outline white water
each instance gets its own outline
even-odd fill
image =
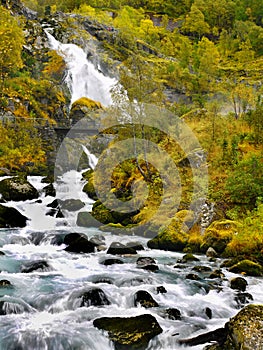
[[[41,194],[41,204],[35,201],[17,202],[9,202],[8,205],[17,207],[21,212],[32,218],[25,229],[0,229],[1,241],[1,249],[6,255],[0,257],[0,279],[8,279],[15,288],[0,288],[0,301],[6,301],[10,314],[0,317],[0,350],[14,349],[31,350],[112,350],[113,346],[106,334],[93,327],[93,319],[104,316],[119,316],[126,317],[150,313],[155,317],[164,331],[149,343],[147,350],[178,350],[185,349],[202,350],[203,345],[190,348],[178,346],[177,339],[191,337],[223,326],[238,310],[234,297],[234,291],[229,288],[229,279],[235,275],[223,269],[226,277],[218,287],[213,280],[190,281],[185,278],[194,265],[204,265],[216,269],[222,261],[211,262],[204,256],[199,256],[200,261],[187,265],[183,268],[174,268],[178,258],[182,257],[181,253],[153,250],[149,250],[146,245],[147,239],[142,237],[116,236],[108,232],[101,233],[98,229],[77,227],[70,215],[65,219],[50,218],[44,214],[49,209],[45,206],[55,198]],[[114,241],[119,241],[125,244],[130,241],[140,241],[145,248],[135,256],[122,257],[124,264],[107,266],[100,264],[103,259],[111,257],[104,251],[88,254],[69,253],[64,251],[65,245],[53,245],[52,240],[73,231],[80,232],[89,237],[99,234],[104,234],[106,248]],[[81,173],[70,171],[62,176],[56,185],[57,199],[80,199],[86,203],[85,211],[90,209],[91,202],[81,190],[84,183],[81,179]],[[79,307],[78,294],[92,287],[99,287],[105,292],[111,304],[103,307]],[[133,306],[134,293],[140,289],[148,291],[159,304],[157,308],[148,309]],[[41,259],[47,260],[52,270],[44,272],[20,273],[20,267],[23,263]],[[255,304],[262,302],[263,278],[246,277],[249,285],[247,291],[253,295]],[[139,256],[149,256],[155,259],[160,269],[156,274],[136,268],[136,261]],[[164,317],[165,309],[174,307],[181,311],[183,319],[174,321]],[[41,192],[43,188],[40,177],[29,177],[30,182]],[[208,319],[203,310],[208,306],[212,311],[213,319]],[[157,294],[156,286],[164,286],[168,292],[164,294]],[[207,294],[205,290],[211,282],[214,287]],[[111,283],[97,282],[107,278]],[[17,315],[11,312],[16,309]]]
[[[87,55],[83,49],[74,44],[63,44],[56,40],[51,34],[46,31],[50,44],[52,49],[56,50],[65,60],[68,68],[68,74],[66,78],[66,81],[69,87],[71,94],[71,104],[78,99],[82,97],[87,97],[93,100],[101,102],[105,107],[112,103],[110,92],[111,88],[116,84],[116,80],[105,75],[97,70],[93,64],[87,59]]]

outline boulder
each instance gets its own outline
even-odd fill
[[[204,235],[203,236],[203,243],[201,247],[201,252],[206,253],[209,248],[213,248],[216,252],[220,254],[223,253],[228,244],[232,239],[234,235],[238,230],[238,225],[235,221],[227,220],[217,220],[219,221],[214,221],[205,231]]]
[[[2,199],[6,201],[22,201],[34,199],[39,197],[38,191],[28,182],[26,178],[22,177],[11,177],[13,178],[8,178],[1,181],[0,182],[0,194],[2,195]]]
[[[77,218],[77,222],[76,222],[78,226],[83,227],[100,227],[101,225],[101,223],[99,222],[93,217],[91,212],[79,212]]]
[[[3,279],[4,280],[0,280],[0,288],[9,288],[13,286],[9,280]]]
[[[229,271],[235,273],[245,274],[249,276],[253,276],[262,277],[263,275],[263,266],[258,263],[248,260],[243,260],[241,261],[229,268]]]
[[[97,319],[95,319],[93,323],[95,327],[107,331],[110,339],[114,344],[116,350],[141,350],[146,349],[150,340],[162,332],[162,329],[156,320],[155,317],[149,314],[132,317],[104,317]]]
[[[68,246],[64,249],[68,252],[81,253],[91,253],[95,252],[95,249],[96,245],[90,241],[83,235],[79,233],[73,232],[74,233],[67,234],[64,238],[64,243]]]
[[[32,261],[22,264],[20,271],[23,273],[30,273],[35,271],[42,272],[51,271],[51,267],[48,263],[47,261],[43,260],[38,260],[36,261]]]
[[[230,288],[233,289],[243,292],[245,291],[248,284],[246,280],[244,278],[240,277],[235,277],[230,280]]]
[[[42,190],[45,195],[45,196],[49,196],[54,197],[56,196],[56,191],[52,183],[51,183],[47,185],[42,189],[44,190]]]
[[[28,218],[23,215],[17,210],[15,208],[7,207],[3,205],[0,204],[0,228],[20,227],[25,227],[27,223]]]
[[[258,305],[254,304],[250,304],[245,307],[235,316],[231,318],[227,326],[228,332],[227,338],[224,344],[224,349],[238,350],[240,349],[249,350],[262,349],[263,320],[263,304]]]
[[[195,261],[199,261],[199,259],[192,254],[190,253],[186,254],[181,258],[183,259],[180,259],[176,262],[183,263],[191,262]]]
[[[136,262],[138,268],[139,268],[150,271],[154,272],[159,270],[159,268],[156,264],[155,260],[153,258],[149,257],[139,257]]]
[[[165,313],[168,318],[172,320],[181,320],[181,314],[180,310],[179,310],[176,308],[169,308],[165,310]]]
[[[81,297],[81,302],[80,307],[99,306],[110,305],[110,302],[107,297],[103,290],[99,288],[93,288],[87,291],[86,291],[79,296],[80,299]]]
[[[167,293],[167,292],[166,288],[162,286],[158,286],[156,289],[158,295],[159,293],[162,294]]]
[[[235,302],[236,301],[238,309],[239,308],[241,308],[252,301],[253,300],[253,296],[249,293],[245,292],[237,292],[234,298]]]
[[[68,199],[64,200],[61,200],[59,204],[60,204],[60,208],[63,210],[73,211],[77,211],[83,208],[86,205],[81,200],[77,199]]]
[[[113,259],[115,258],[110,259],[106,259],[100,263],[106,266],[112,265],[115,264],[123,264],[123,261],[119,259]]]
[[[112,242],[110,246],[107,251],[107,254],[117,255],[132,254],[137,254],[136,250],[130,247],[128,247],[119,242]]]
[[[137,242],[129,242],[125,245],[128,247],[135,249],[136,251],[140,251],[145,249],[144,248],[141,243]]]
[[[134,296],[134,305],[136,306],[140,305],[146,308],[157,307],[160,305],[154,300],[149,292],[142,290],[140,290],[136,292]]]
[[[214,248],[210,247],[209,247],[206,252],[206,256],[210,258],[214,258],[218,257],[218,255]]]

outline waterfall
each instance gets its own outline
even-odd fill
[[[116,79],[105,76],[103,73],[99,72],[91,62],[87,60],[87,55],[83,49],[74,44],[65,44],[61,43],[57,40],[46,30],[46,32],[51,48],[57,51],[64,59],[67,65],[68,71],[66,81],[71,93],[71,104],[75,101],[82,97],[87,97],[93,100],[101,102],[105,106],[112,104],[111,94],[110,92],[112,87],[117,83]]]

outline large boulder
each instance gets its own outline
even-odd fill
[[[11,177],[13,178],[8,178],[1,181],[0,182],[0,194],[2,195],[2,199],[6,201],[22,201],[34,199],[39,197],[38,191],[28,182],[26,178],[22,177]]]
[[[137,306],[139,305],[146,308],[156,307],[160,306],[159,305],[153,298],[149,292],[142,290],[140,290],[136,292],[134,296],[134,305]]]
[[[258,263],[256,263],[247,259],[245,259],[230,267],[229,270],[231,272],[236,273],[245,274],[249,276],[256,276],[260,277],[263,276],[263,266]]]
[[[0,204],[0,228],[20,227],[25,227],[27,223],[28,218],[23,215],[17,210],[15,208],[7,207],[5,206]]]
[[[95,327],[107,331],[110,339],[114,342],[115,350],[142,350],[146,349],[148,344],[150,340],[162,332],[162,329],[156,320],[153,315],[148,314],[131,317],[104,317],[95,319],[93,323]]]
[[[95,244],[87,239],[84,235],[79,233],[73,232],[74,233],[67,234],[64,238],[64,243],[68,246],[64,249],[68,252],[81,253],[91,253],[95,252],[95,250],[96,244]]]
[[[118,255],[133,254],[137,254],[136,250],[130,247],[128,247],[119,242],[112,242],[110,246],[107,251],[107,254]]]
[[[228,329],[228,336],[223,348],[237,350],[241,349],[248,350],[262,349],[263,320],[263,304],[259,305],[254,304],[250,304],[243,308],[237,315],[230,319],[227,327]]]
[[[220,254],[223,253],[228,244],[232,239],[234,235],[238,230],[238,225],[235,221],[227,220],[222,220],[218,221],[214,221],[205,231],[203,238],[203,243],[201,247],[201,252],[206,253],[209,248],[213,248],[216,252]]]

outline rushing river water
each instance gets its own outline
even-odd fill
[[[0,289],[1,294],[0,305],[4,300],[7,315],[0,316],[0,350],[7,350],[83,350],[101,350],[114,349],[107,335],[93,326],[93,319],[103,316],[132,316],[150,313],[155,317],[163,330],[161,334],[150,341],[148,349],[176,350],[182,348],[177,343],[177,339],[191,337],[223,326],[227,320],[238,312],[238,307],[234,297],[234,292],[229,286],[229,279],[234,275],[223,269],[226,277],[222,282],[206,279],[195,281],[185,278],[195,265],[206,265],[213,270],[218,268],[222,260],[212,262],[205,256],[198,256],[200,261],[187,264],[178,268],[174,267],[182,256],[181,253],[147,249],[147,239],[140,237],[116,236],[108,232],[102,232],[95,228],[78,228],[75,223],[76,213],[64,211],[65,218],[55,218],[45,215],[48,210],[47,204],[52,202],[55,197],[40,195],[41,201],[11,202],[7,204],[17,208],[31,219],[24,229],[2,229],[0,233],[1,250],[6,254],[0,257],[1,280],[6,279],[12,283],[12,288],[4,287]],[[80,232],[89,237],[100,235],[105,236],[105,246],[109,247],[110,243],[116,241],[124,243],[131,241],[141,243],[145,249],[132,256],[122,256],[123,264],[106,266],[100,263],[106,258],[113,257],[104,251],[86,254],[81,254],[66,252],[64,243],[57,246],[58,238],[70,232]],[[72,171],[65,174],[56,186],[58,199],[79,198],[87,203],[81,211],[89,209],[92,202],[79,189],[85,184],[79,179],[82,174]],[[92,287],[101,288],[109,300],[111,305],[80,307],[77,296]],[[139,290],[148,291],[160,306],[148,309],[134,306],[134,294]],[[263,279],[247,277],[248,285],[248,292],[252,294],[255,303],[262,302]],[[38,260],[46,260],[50,267],[47,271],[35,271],[28,273],[21,272],[21,265]],[[158,272],[150,272],[136,267],[136,260],[142,256],[154,258],[159,268]],[[178,308],[182,315],[181,320],[172,320],[164,316],[166,308]],[[44,185],[39,177],[29,177],[30,182],[41,192]],[[157,286],[163,286],[168,293],[157,293]],[[205,309],[210,308],[212,312],[212,318],[207,317]],[[203,345],[192,347],[192,350],[203,349]],[[75,191],[71,190],[75,185]]]

